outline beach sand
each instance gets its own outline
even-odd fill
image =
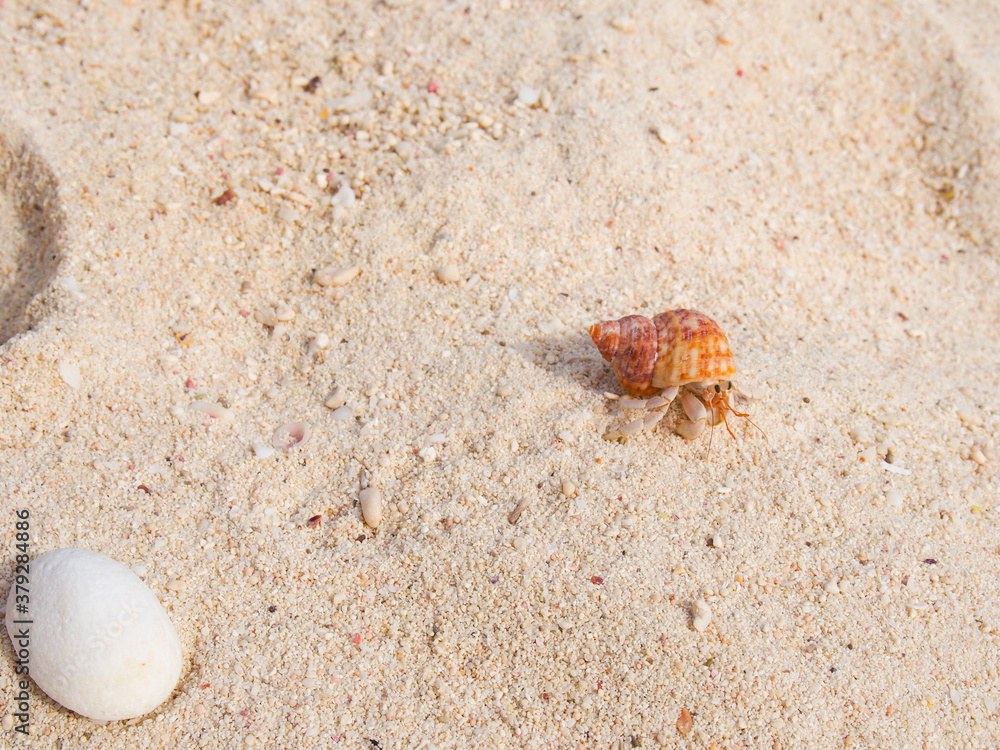
[[[29,739],[3,725],[3,746],[265,748],[653,747],[728,748],[989,748],[1000,742],[1000,444],[1000,344],[1000,13],[992,2],[523,2],[74,3],[57,1],[0,7],[0,262],[0,468],[4,580],[13,578],[15,508],[30,510],[32,555],[67,546],[97,550],[133,568],[163,603],[184,645],[184,672],[172,698],[144,719],[100,725],[63,709],[33,687]],[[676,406],[658,428],[619,442],[601,438],[631,418],[608,396],[624,392],[586,334],[594,321],[684,307],[706,312],[728,333],[751,417],[688,442],[675,435]],[[375,531],[363,523],[358,498],[363,480],[382,493],[384,519]],[[10,642],[2,640],[0,712],[10,717],[16,681]],[[271,449],[274,430],[298,420],[310,426],[309,440],[289,451]],[[313,270],[359,269],[340,287],[315,284]],[[692,626],[698,599],[712,612],[703,632]]]

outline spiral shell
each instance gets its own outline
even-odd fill
[[[709,383],[729,380],[736,374],[736,368],[728,339],[715,321],[702,313],[693,310],[677,309],[659,314],[651,320],[642,316],[627,316],[615,321],[604,321],[591,326],[589,332],[602,357],[611,364],[623,388],[631,394],[642,397],[653,395],[666,388],[700,382]]]

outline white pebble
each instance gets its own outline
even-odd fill
[[[297,220],[299,216],[298,212],[288,203],[283,203],[277,213],[277,218],[284,222],[290,223]]]
[[[903,509],[903,499],[901,494],[895,489],[889,489],[885,495],[886,500],[888,504],[893,510],[898,512]]]
[[[611,20],[611,26],[615,29],[627,33],[634,33],[636,30],[636,21],[630,16],[617,16]]]
[[[354,192],[350,185],[344,184],[330,200],[332,206],[346,209],[352,207],[356,201],[356,197]]]
[[[376,488],[369,487],[360,491],[359,498],[363,517],[366,524],[372,528],[377,528],[381,521],[383,516],[381,492]]]
[[[354,411],[351,407],[345,404],[335,409],[331,416],[337,421],[342,421],[344,422],[353,420],[355,418]]]
[[[429,463],[434,461],[437,456],[437,450],[432,446],[426,446],[418,451],[418,457],[425,462]]]
[[[454,264],[445,264],[435,268],[434,271],[440,282],[447,283],[452,283],[457,282],[461,279],[461,275],[458,266]]]
[[[859,454],[859,460],[863,462],[873,462],[877,457],[876,447],[873,444],[868,447]]]
[[[317,349],[322,350],[328,348],[330,341],[328,334],[321,332],[313,337],[311,344],[313,346]]]
[[[259,323],[270,328],[274,328],[277,324],[279,322],[274,309],[270,307],[255,309],[253,317]]]
[[[957,414],[962,423],[968,427],[979,427],[983,425],[983,418],[981,413],[972,411],[962,410],[958,410]]]
[[[850,430],[850,436],[856,443],[863,444],[870,444],[873,440],[871,433],[866,427],[858,426]]]
[[[315,271],[313,275],[313,280],[316,284],[326,287],[346,285],[353,280],[362,272],[359,266],[341,267],[329,266]]]
[[[252,448],[257,459],[264,459],[272,455],[276,452],[273,447],[260,443],[253,443]]]
[[[704,632],[707,628],[711,621],[712,613],[710,607],[704,599],[698,599],[694,604],[692,611],[693,618],[692,622],[693,628],[699,632]]]
[[[97,552],[77,549],[61,549],[45,553],[31,562],[30,595],[26,613],[15,610],[17,587],[12,586],[8,598],[6,624],[16,658],[23,650],[25,660],[30,656],[30,676],[43,691],[63,706],[96,721],[119,721],[145,715],[169,698],[179,679],[182,665],[181,645],[174,627],[154,594],[125,566]],[[30,630],[30,643],[25,642],[24,630]],[[30,628],[14,620],[31,620]]]
[[[295,316],[295,313],[291,306],[286,303],[287,302],[281,301],[275,307],[274,315],[277,321],[282,322],[287,322],[293,320]]]
[[[654,125],[651,129],[652,133],[656,136],[659,141],[665,145],[672,145],[680,141],[681,137],[680,131],[669,125],[662,124]]]
[[[517,95],[516,104],[526,107],[533,107],[539,103],[540,97],[540,93],[538,90],[528,86],[522,86],[519,90]]]
[[[81,372],[79,366],[75,363],[62,361],[58,364],[58,372],[62,380],[72,389],[78,390],[82,382]]]
[[[576,497],[577,492],[577,487],[572,481],[562,477],[561,482],[561,491],[564,496],[568,498]]]
[[[337,410],[346,404],[347,398],[346,390],[340,385],[336,385],[331,392],[324,403],[326,407],[332,410]]]
[[[839,582],[837,578],[832,578],[827,581],[823,588],[825,592],[832,595],[840,593]]]

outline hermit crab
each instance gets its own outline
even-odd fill
[[[704,314],[693,310],[677,309],[662,313],[651,319],[636,315],[592,325],[589,332],[602,357],[611,364],[622,387],[635,398],[624,397],[618,400],[623,408],[644,408],[650,410],[646,415],[606,434],[605,439],[615,439],[636,433],[657,423],[664,415],[669,405],[680,391],[682,407],[689,421],[681,421],[675,429],[684,439],[693,439],[702,433],[708,423],[714,425],[722,421],[730,435],[735,437],[726,419],[726,413],[745,418],[747,414],[736,411],[731,404],[729,397],[736,368],[728,339],[716,322]]]

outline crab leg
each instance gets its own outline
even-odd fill
[[[618,401],[622,408],[646,409],[650,410],[645,416],[631,421],[620,427],[607,432],[603,437],[608,440],[612,440],[636,434],[657,424],[665,416],[666,410],[679,390],[676,386],[664,390],[661,395],[646,399],[642,399],[630,397],[623,397]]]

